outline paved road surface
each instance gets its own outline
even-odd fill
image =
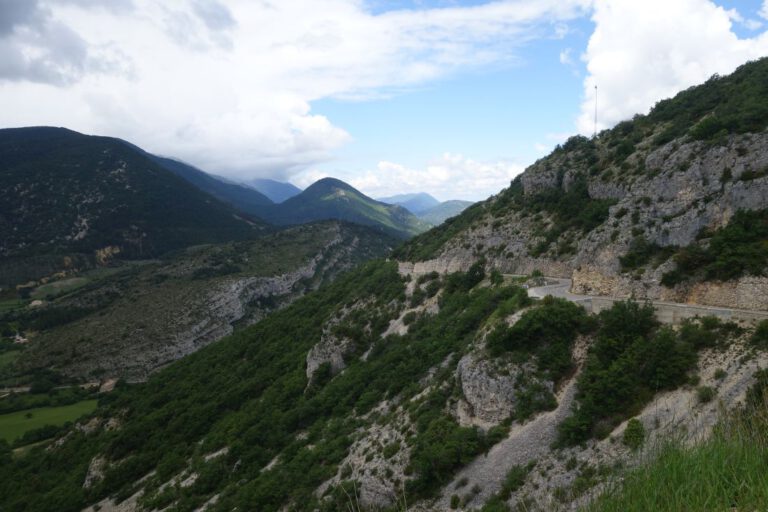
[[[541,298],[550,295],[576,302],[592,298],[592,296],[574,294],[569,291],[572,284],[572,279],[556,278],[546,278],[547,284],[541,286],[529,288],[528,293],[530,297]]]

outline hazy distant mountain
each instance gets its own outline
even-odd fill
[[[470,201],[456,200],[450,200],[441,203],[419,214],[418,217],[424,221],[436,226],[441,224],[446,220],[459,214],[474,203]]]
[[[433,225],[439,225],[447,219],[457,215],[473,203],[469,201],[455,200],[440,202],[428,193],[420,192],[422,193],[401,194],[382,198],[378,200],[384,203],[402,206],[410,211],[422,220]]]
[[[282,203],[265,208],[262,217],[269,222],[282,225],[298,224],[327,219],[339,219],[380,228],[383,232],[402,238],[409,237],[427,230],[431,226],[419,219],[405,208],[395,205],[389,205],[366,196],[343,181],[332,178],[325,178],[318,181],[299,194]]]
[[[170,250],[195,244],[248,238],[255,232],[254,223],[241,218],[235,210],[166,169],[142,151],[119,139],[84,135],[64,128],[31,127],[0,130],[0,282],[12,283],[47,275],[65,267],[70,269],[110,255],[131,258],[150,258]]]
[[[190,165],[171,158],[150,155],[148,156],[166,169],[187,180],[201,190],[208,193],[224,202],[229,203],[240,211],[254,215],[259,215],[261,207],[272,204],[272,200],[257,190],[207,173]]]
[[[281,203],[288,199],[301,193],[301,189],[287,182],[282,182],[270,179],[257,178],[244,183],[245,185],[258,191],[275,203]]]
[[[438,205],[440,202],[436,199],[427,193],[421,192],[420,193],[402,194],[377,199],[378,201],[389,204],[399,205],[407,209],[414,214],[418,215]]]

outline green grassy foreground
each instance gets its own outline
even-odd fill
[[[22,436],[25,432],[48,425],[58,426],[78,418],[95,410],[98,400],[85,400],[70,405],[55,407],[44,407],[24,410],[6,414],[0,416],[0,439],[4,439],[10,443]],[[26,416],[31,413],[31,417]]]
[[[751,394],[751,405],[727,418],[706,442],[692,446],[686,446],[679,442],[671,442],[661,447],[658,457],[651,463],[628,473],[622,483],[607,492],[587,508],[585,512],[680,511],[692,512],[705,511],[755,511],[768,509],[768,399],[768,395],[756,389]],[[765,383],[768,379],[768,374],[763,372],[760,382]],[[762,397],[755,402],[755,396]]]

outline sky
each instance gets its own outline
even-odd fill
[[[339,177],[373,197],[422,191],[441,199],[481,200],[509,185],[511,179],[573,134],[593,134],[596,84],[599,130],[648,110],[658,101],[717,74],[727,74],[745,62],[768,55],[768,0],[56,0],[0,0],[0,127],[43,125],[62,126],[85,133],[121,137],[153,153],[180,159],[206,171],[238,180],[267,177],[306,187],[323,176]]]

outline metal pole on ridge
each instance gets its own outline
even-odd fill
[[[594,127],[594,133],[593,138],[596,138],[597,132],[597,98],[598,88],[596,84],[595,86],[595,106]]]

